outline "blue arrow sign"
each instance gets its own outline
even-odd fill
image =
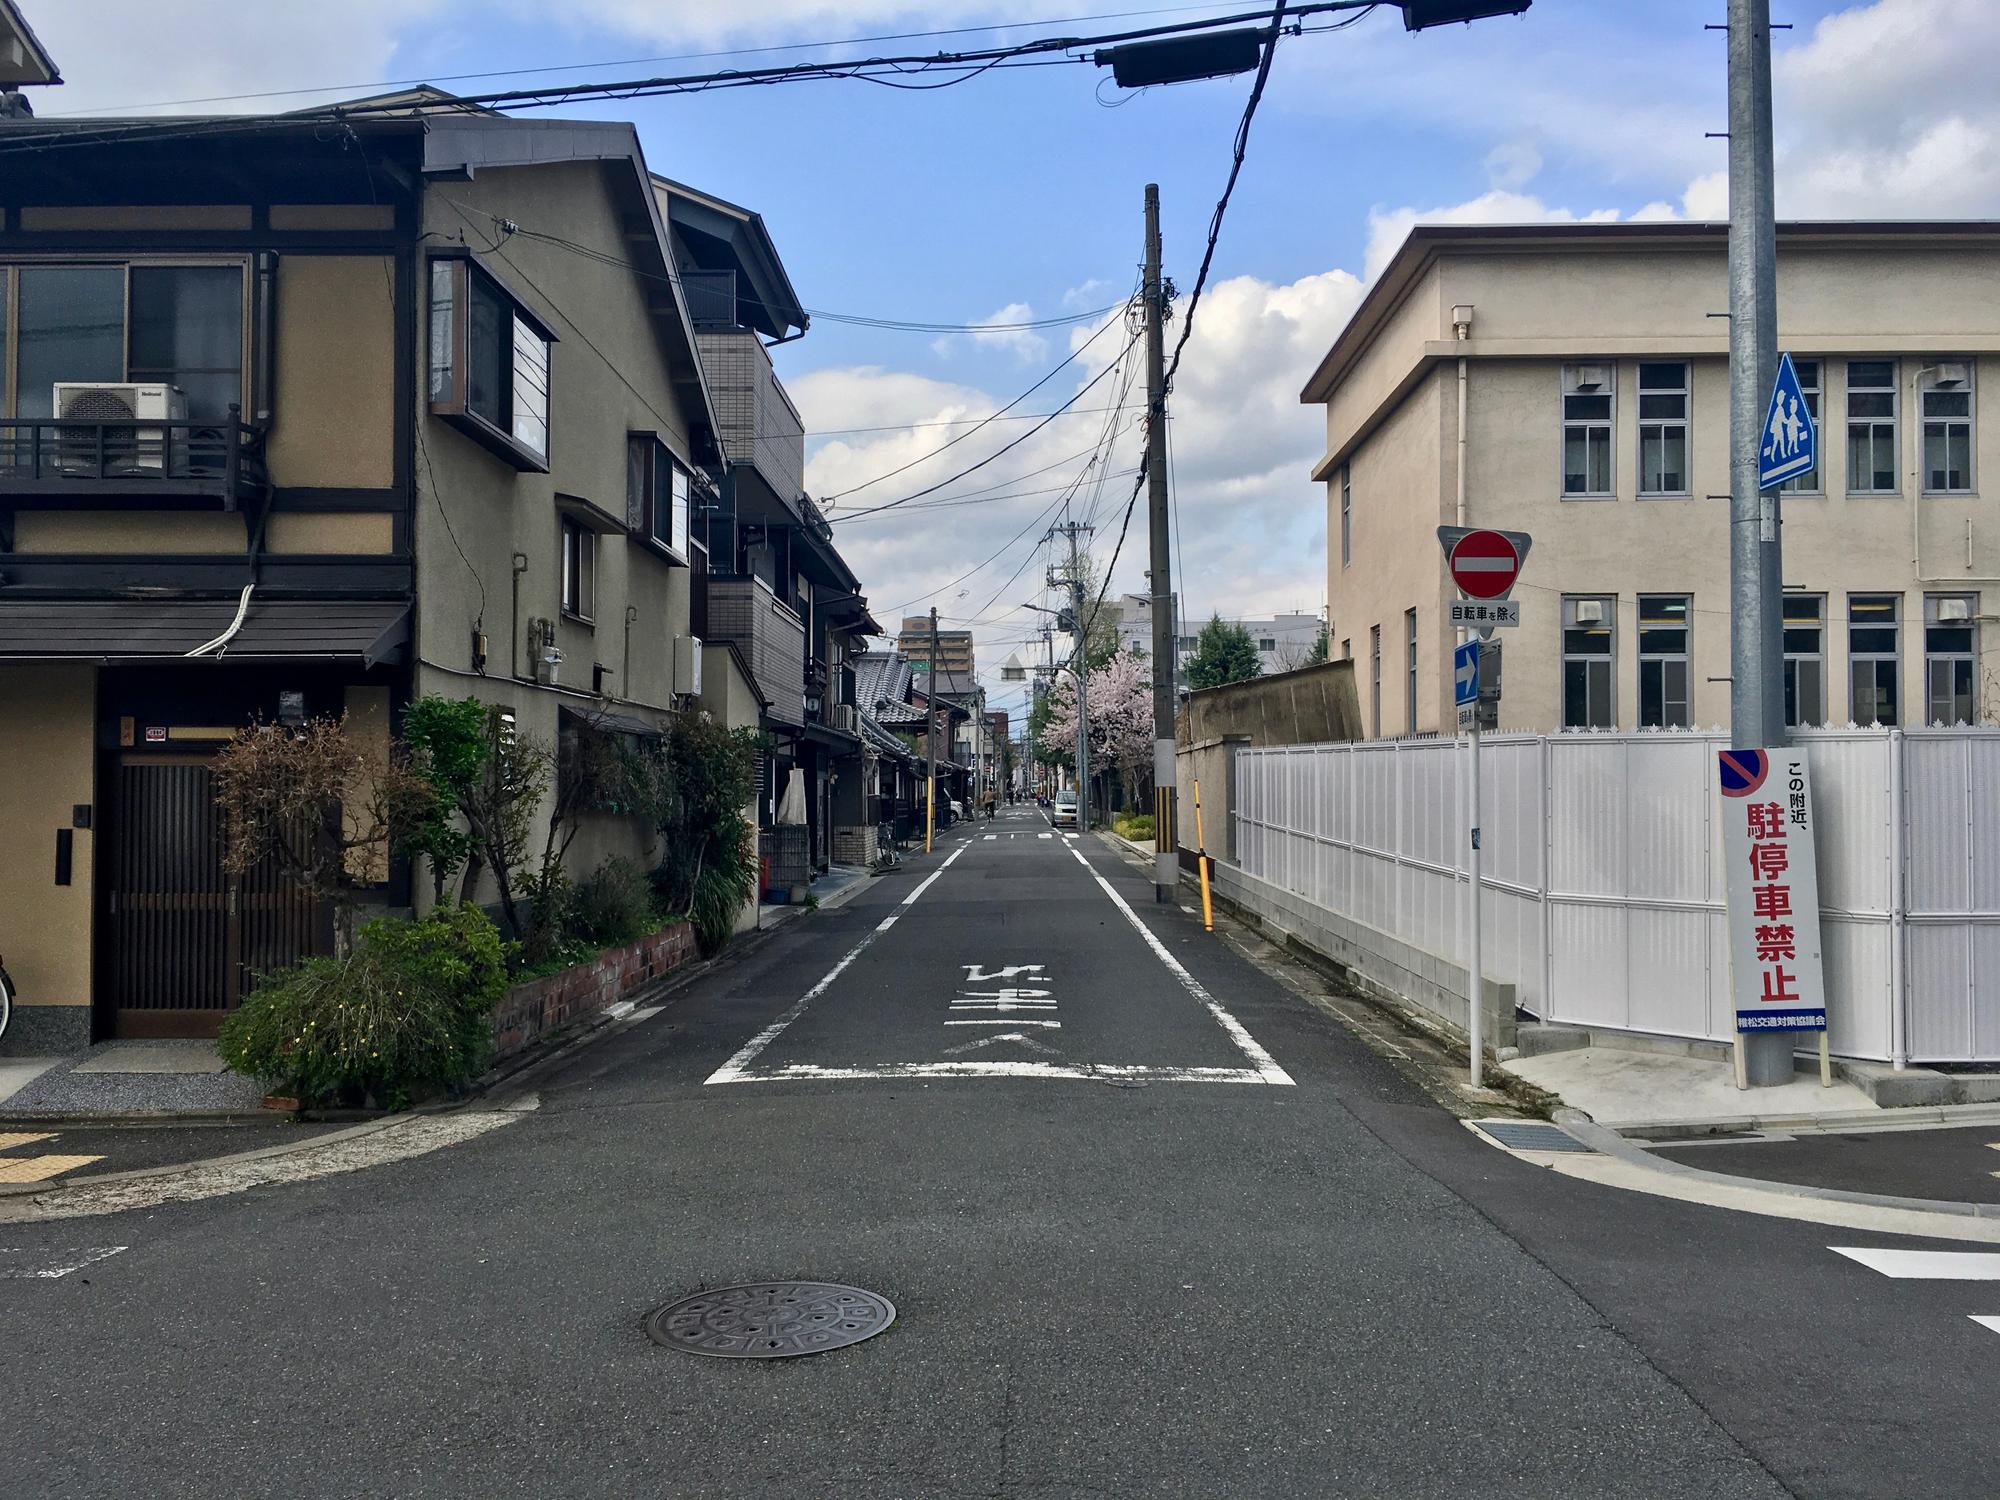
[[[1769,489],[1814,470],[1817,463],[1816,427],[1789,353],[1785,353],[1781,361],[1761,433],[1759,480],[1760,489]]]
[[[1454,682],[1455,704],[1460,706],[1476,703],[1478,695],[1479,660],[1480,643],[1476,640],[1468,640],[1454,648]]]

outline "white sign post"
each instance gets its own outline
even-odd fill
[[[1813,802],[1805,752],[1798,748],[1724,750],[1719,752],[1718,777],[1722,808],[1733,1000],[1737,1034],[1772,1031],[1817,1031],[1820,1035],[1821,1085],[1831,1085],[1820,927]]]
[[[1451,603],[1451,623],[1466,630],[1465,640],[1454,651],[1455,698],[1461,728],[1468,730],[1468,911],[1467,972],[1469,1080],[1474,1089],[1483,1085],[1483,986],[1481,856],[1481,804],[1478,712],[1479,646],[1472,633],[1488,639],[1496,626],[1518,626],[1520,609],[1508,597],[1532,543],[1528,533],[1440,526],[1436,531],[1451,578],[1464,597]]]

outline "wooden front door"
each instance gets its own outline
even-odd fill
[[[112,770],[111,822],[101,849],[106,862],[98,989],[117,1037],[211,1037],[258,972],[278,968],[326,947],[327,925],[318,901],[267,865],[235,878],[223,868],[223,830],[210,758],[204,754],[130,754],[119,756]]]

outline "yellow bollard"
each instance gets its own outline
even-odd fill
[[[1208,858],[1205,853],[1205,846],[1198,778],[1193,781],[1194,807],[1197,834],[1198,868],[1201,890],[1205,930],[1212,932],[1213,926],[1209,866]]]
[[[927,782],[925,852],[931,852],[933,845],[935,800],[935,781],[932,777]]]

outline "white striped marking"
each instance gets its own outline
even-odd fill
[[[1094,870],[1080,852],[1072,848],[1071,852],[1153,952],[1194,998],[1204,1006],[1237,1046],[1251,1061],[1261,1082],[1291,1087],[1294,1081],[1231,1014],[1214,999],[1171,953],[1160,939],[1143,922],[1103,876]]]
[[[778,1019],[761,1031],[704,1082],[710,1084],[747,1081],[745,1069],[800,1016],[809,1004],[826,990],[872,943],[876,937],[889,930],[899,918],[962,854],[965,846],[961,845],[934,871],[913,889],[901,904],[841,958],[839,962]]]
[[[1965,1252],[1886,1249],[1828,1246],[1831,1250],[1891,1278],[1914,1279],[2000,1281],[2000,1252]]]
[[[1969,1315],[1972,1320],[1991,1331],[2000,1332],[2000,1316],[1990,1315]]]
[[[990,833],[982,836],[985,841],[992,841],[997,838],[996,834]]]
[[[1046,831],[1041,831],[1036,836],[1040,839],[1049,839],[1053,837],[1053,833]]]
[[[115,1246],[72,1248],[52,1251],[17,1248],[0,1249],[0,1279],[56,1279],[125,1251],[129,1246]]]

